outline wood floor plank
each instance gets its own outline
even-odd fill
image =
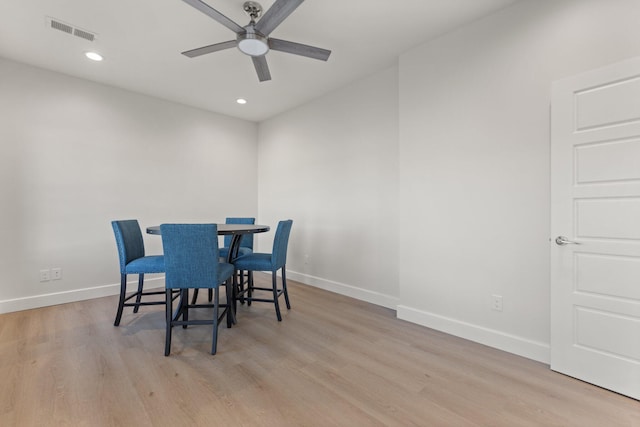
[[[392,310],[289,281],[292,310],[282,309],[283,322],[277,322],[272,304],[239,305],[237,326],[219,329],[218,354],[210,356],[211,330],[208,325],[174,329],[171,357],[164,357],[164,316],[163,307],[143,307],[137,315],[126,309],[119,328],[112,325],[117,298],[111,297],[0,315],[0,426],[66,425],[71,426],[202,426],[219,425],[268,426],[640,426],[640,402],[550,371],[549,366],[396,319]],[[270,277],[256,274],[257,282],[269,285]]]

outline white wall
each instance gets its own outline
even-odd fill
[[[400,59],[400,292],[399,317],[543,361],[548,360],[549,326],[549,117],[551,81],[640,54],[640,2],[634,0],[525,1],[403,54]],[[504,296],[504,312],[490,311],[491,294]]]
[[[281,219],[292,218],[294,222],[291,236],[287,266],[289,278],[386,306],[395,308],[398,292],[397,225],[398,137],[397,67],[393,67],[296,109],[261,123],[259,129],[259,222],[274,224]],[[271,242],[265,241],[260,248],[270,251]]]
[[[0,59],[0,230],[0,312],[22,309],[116,293],[119,281],[118,259],[110,220],[137,218],[143,227],[170,221],[223,221],[226,215],[257,215],[257,124],[226,117]],[[63,280],[40,283],[39,269],[63,268]],[[161,243],[158,237],[144,235],[148,253],[161,253]],[[238,161],[242,163],[242,173],[237,174]]]

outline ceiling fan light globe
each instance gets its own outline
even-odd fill
[[[245,37],[239,39],[237,45],[239,50],[243,53],[250,56],[264,56],[269,50],[267,39],[254,34],[246,34]]]

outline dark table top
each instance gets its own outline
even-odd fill
[[[242,224],[217,224],[218,232],[219,235],[228,235],[241,234],[260,233],[270,231],[270,227],[266,225]],[[160,225],[147,227],[146,232],[149,234],[160,235]]]

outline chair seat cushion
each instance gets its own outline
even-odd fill
[[[125,273],[128,274],[153,273],[165,273],[165,264],[163,255],[154,255],[152,256],[145,256],[134,260],[128,263],[125,267]]]
[[[253,252],[251,248],[245,247],[239,247],[238,252],[238,256],[241,256],[249,254]],[[227,258],[228,256],[229,248],[224,247],[219,249],[219,253],[220,257]]]
[[[233,262],[237,270],[264,271],[273,271],[274,269],[272,262],[272,254],[268,253],[252,253],[250,254],[244,255],[237,258]]]

